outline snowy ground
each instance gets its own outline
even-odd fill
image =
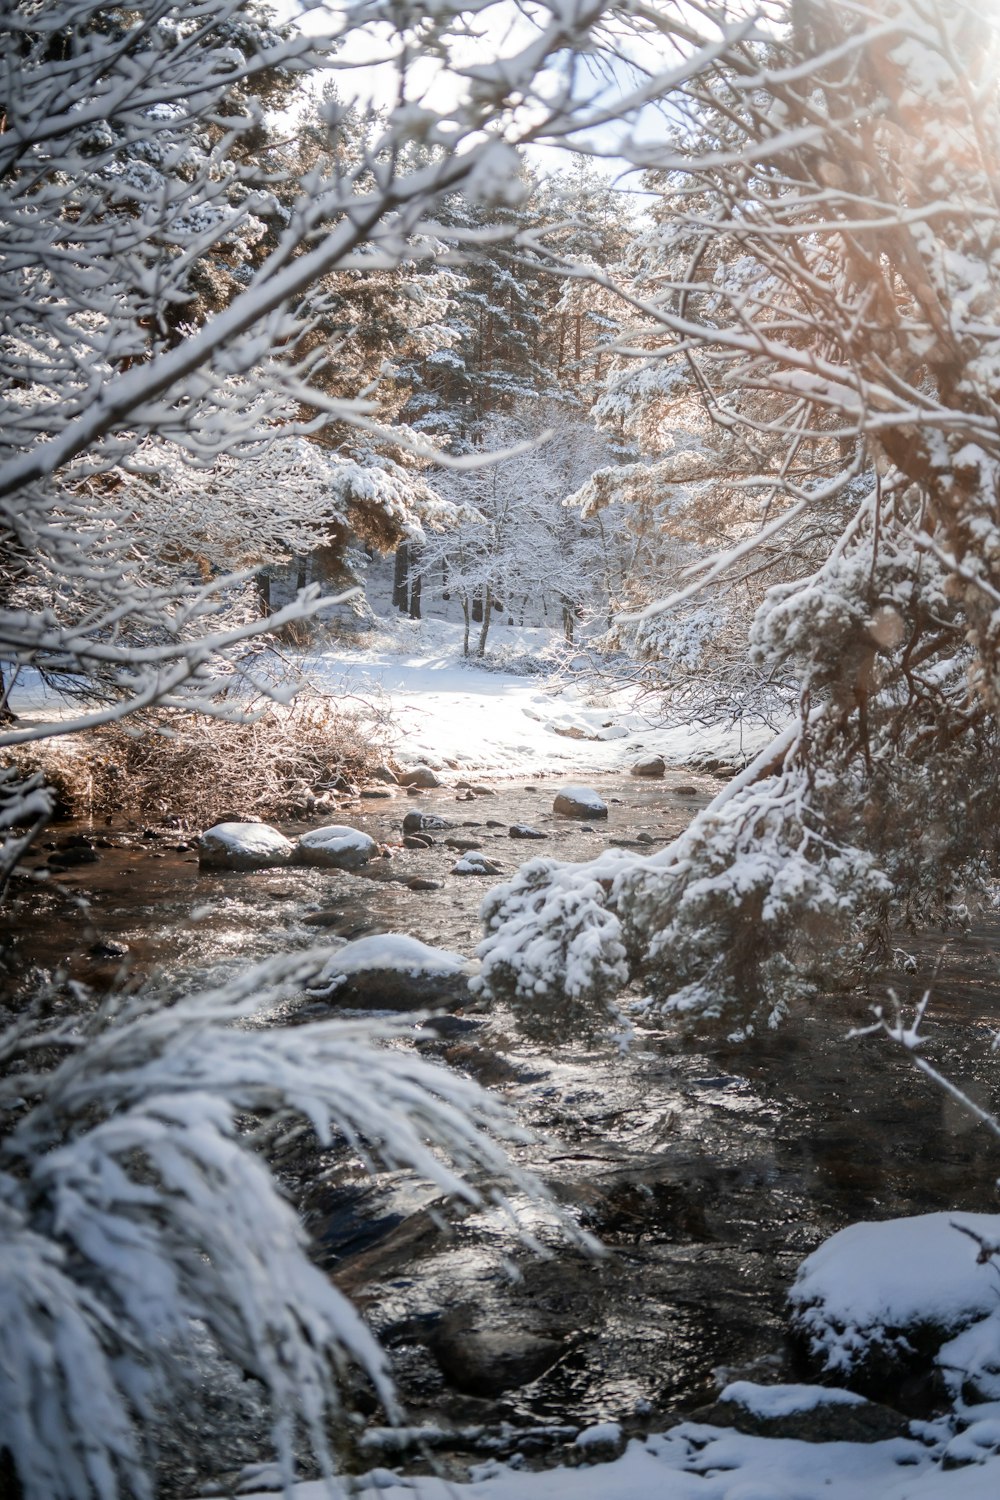
[[[660,754],[669,764],[710,757],[741,760],[758,752],[774,735],[766,726],[665,726],[657,704],[634,686],[597,685],[582,654],[553,679],[484,670],[461,656],[462,632],[460,625],[437,618],[414,622],[401,618],[388,622],[358,649],[345,647],[311,656],[306,663],[307,678],[318,686],[348,696],[379,699],[391,716],[390,741],[404,763],[444,765],[493,777],[526,776],[557,772],[598,774],[628,769],[638,758]],[[542,656],[555,638],[549,630],[499,628],[491,634],[490,653],[509,649],[523,655]]]
[[[728,1430],[687,1423],[667,1433],[632,1442],[616,1462],[528,1473],[499,1465],[492,1474],[484,1471],[469,1485],[424,1476],[402,1477],[384,1469],[375,1470],[349,1490],[313,1482],[296,1486],[294,1500],[331,1500],[331,1496],[364,1496],[379,1500],[995,1500],[1000,1492],[1000,1458],[946,1471],[928,1460],[925,1447],[903,1438],[874,1444],[822,1443],[756,1438]],[[274,1492],[258,1491],[249,1500],[274,1500]]]
[[[635,685],[598,684],[584,653],[557,668],[555,677],[486,670],[462,656],[462,626],[436,618],[416,622],[393,616],[353,644],[317,651],[301,660],[306,681],[344,701],[359,700],[376,708],[389,745],[405,766],[424,762],[494,778],[610,773],[628,769],[639,759],[659,754],[671,765],[710,758],[740,762],[753,756],[773,738],[773,731],[762,725],[664,725],[657,702]],[[82,708],[46,688],[33,671],[23,670],[11,694],[11,707],[27,723],[60,722],[79,717]],[[495,627],[490,642],[491,655],[505,650],[546,663],[557,633],[542,629]]]

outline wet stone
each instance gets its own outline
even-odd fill
[[[468,1325],[469,1311],[460,1308],[456,1314],[445,1316],[433,1339],[432,1352],[444,1377],[453,1388],[471,1395],[488,1397],[525,1386],[548,1370],[561,1356],[566,1346],[565,1340],[516,1329],[477,1329]]]
[[[566,817],[590,819],[608,818],[608,808],[603,799],[590,787],[578,786],[569,786],[561,789],[554,798],[553,811]]]
[[[50,856],[47,862],[50,868],[57,870],[62,870],[97,862],[99,857],[96,851],[87,845],[79,847],[69,848],[60,850]]]
[[[462,856],[451,869],[451,874],[475,876],[497,875],[502,873],[502,866],[480,854],[471,849]]]
[[[302,917],[302,921],[306,925],[324,928],[338,928],[351,921],[343,911],[335,909],[324,909],[308,913]]]
[[[117,940],[109,939],[102,939],[93,943],[88,950],[91,956],[101,959],[117,959],[126,957],[130,951],[128,944]]]
[[[540,840],[548,838],[548,834],[529,825],[523,824],[514,824],[509,827],[509,835],[511,839],[534,840]]]
[[[666,770],[666,764],[662,756],[657,755],[637,761],[631,768],[631,775],[643,778],[659,779],[664,777]]]
[[[443,784],[440,778],[433,769],[426,765],[419,765],[407,771],[400,772],[396,778],[399,784],[408,788],[425,789],[440,788]]]
[[[416,877],[406,882],[409,890],[416,892],[429,892],[438,890],[443,888],[444,882],[428,878],[420,877]]]
[[[402,831],[405,836],[430,831],[440,831],[449,829],[454,826],[451,822],[437,815],[413,811],[406,814],[402,822]]]

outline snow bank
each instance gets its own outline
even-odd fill
[[[318,688],[375,700],[392,715],[389,730],[397,756],[411,767],[416,761],[502,777],[533,777],[547,771],[572,776],[627,771],[640,755],[662,755],[669,764],[717,759],[743,762],[772,740],[774,731],[763,725],[664,725],[634,683],[616,687],[569,673],[556,682],[514,673],[479,670],[461,655],[461,626],[428,618],[420,622],[383,620],[381,633],[359,651],[343,647],[308,656],[301,661],[305,674]],[[496,640],[515,642],[521,654],[541,654],[558,637],[551,631],[499,628]]]
[[[943,1471],[919,1442],[902,1439],[870,1444],[822,1443],[767,1439],[686,1423],[665,1434],[632,1443],[615,1462],[529,1473],[499,1465],[482,1465],[473,1483],[459,1483],[424,1475],[400,1477],[383,1468],[351,1482],[351,1488],[314,1482],[295,1487],[295,1500],[346,1500],[347,1494],[381,1500],[995,1500],[1000,1490],[1000,1462],[992,1457],[971,1467]],[[246,1500],[277,1500],[273,1491],[266,1496],[259,1491]]]

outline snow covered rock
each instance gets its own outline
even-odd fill
[[[880,1391],[886,1384],[907,1379],[941,1384],[934,1365],[946,1341],[994,1312],[998,1299],[996,1267],[991,1262],[979,1263],[980,1242],[965,1230],[991,1244],[1000,1241],[1000,1215],[942,1212],[881,1222],[854,1224],[836,1233],[802,1263],[790,1293],[793,1332],[811,1366],[820,1373],[833,1373],[855,1388]]]
[[[523,824],[516,824],[509,827],[509,837],[513,839],[532,840],[542,840],[547,838],[548,834],[529,825]]]
[[[474,850],[470,850],[462,855],[451,869],[451,874],[466,875],[494,875],[502,873],[502,867],[482,854]]]
[[[605,818],[609,815],[607,806],[597,793],[591,788],[576,785],[563,787],[557,794],[553,803],[553,810],[565,816],[587,819],[596,818]]]
[[[398,1010],[419,1009],[432,1006],[461,1005],[469,999],[469,980],[476,970],[475,963],[456,953],[434,948],[412,937],[399,934],[381,934],[361,938],[349,943],[330,959],[309,989],[312,995],[352,1007]]]
[[[304,833],[298,840],[298,858],[306,865],[352,870],[359,868],[375,856],[378,850],[377,842],[366,833],[344,825],[327,825]]]
[[[986,1317],[975,1322],[941,1347],[937,1356],[937,1364],[953,1400],[961,1399],[968,1405],[987,1402],[998,1403],[997,1414],[1000,1418],[1000,1307]]]
[[[295,854],[295,845],[271,825],[253,822],[226,822],[215,825],[201,834],[197,841],[199,864],[204,868],[244,871],[286,865],[291,862]]]
[[[631,775],[643,778],[657,779],[665,777],[666,764],[662,756],[657,755],[639,760],[631,767]]]
[[[716,1427],[731,1427],[742,1433],[764,1438],[779,1438],[810,1442],[879,1442],[907,1436],[908,1422],[899,1412],[844,1389],[804,1384],[759,1385],[748,1381],[737,1381],[725,1387],[715,1402],[692,1413],[691,1420]]]
[[[424,789],[432,789],[441,787],[443,783],[434,770],[424,764],[415,767],[410,770],[399,772],[396,778],[399,785],[409,788]]]

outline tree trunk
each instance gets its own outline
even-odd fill
[[[395,551],[394,566],[392,603],[400,612],[405,612],[408,606],[407,585],[409,563],[408,554],[409,549],[406,543],[401,543]]]
[[[411,577],[410,582],[409,605],[409,618],[416,620],[421,619],[421,606],[422,574],[416,571]]]
[[[485,600],[483,608],[482,621],[478,644],[478,655],[481,659],[485,653],[486,643],[492,616],[492,593],[488,588],[485,592]]]
[[[463,656],[468,657],[470,653],[470,618],[469,599],[467,594],[464,590],[461,595],[461,603],[463,614],[464,627],[463,642]]]
[[[266,617],[271,614],[271,580],[268,571],[262,571],[257,573],[255,581],[257,590],[259,610],[261,617]]]
[[[472,601],[471,618],[473,623],[481,624],[483,619],[483,590],[478,588],[473,591]]]

